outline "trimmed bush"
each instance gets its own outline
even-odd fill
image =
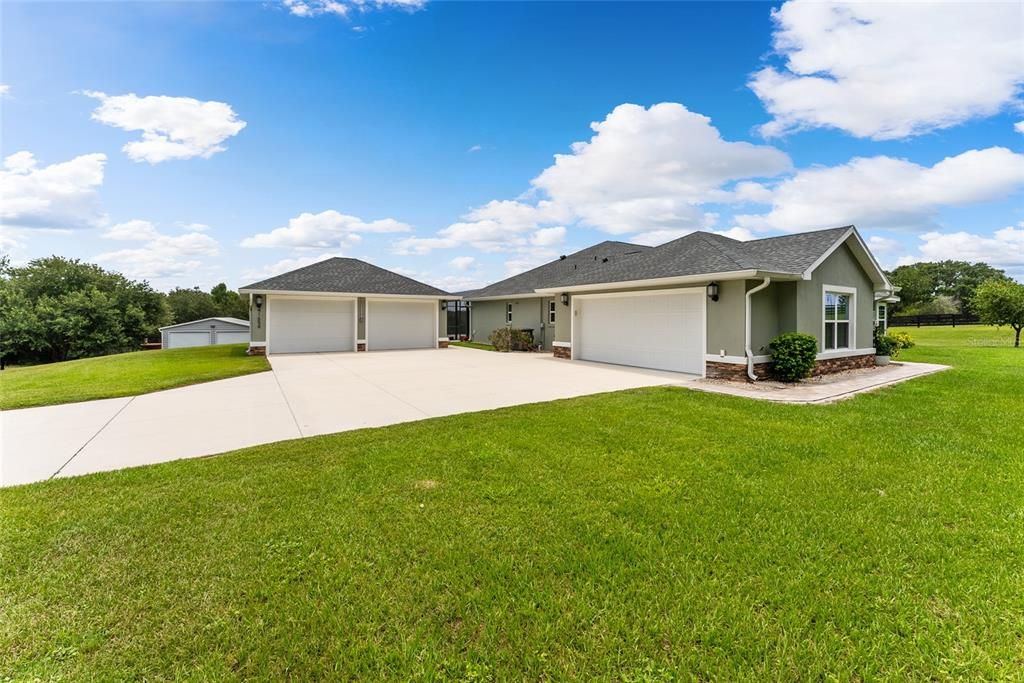
[[[909,333],[904,331],[889,331],[886,336],[891,337],[898,346],[898,350],[901,350],[914,347],[915,343]]]
[[[778,336],[771,341],[768,347],[772,357],[772,367],[774,375],[779,379],[786,382],[795,382],[810,376],[815,366],[818,349],[818,342],[816,336],[795,332],[789,332]]]
[[[525,351],[530,349],[532,338],[530,334],[522,330],[503,327],[495,330],[489,335],[488,340],[495,350],[504,352],[513,351]]]

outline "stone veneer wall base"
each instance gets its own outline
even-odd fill
[[[553,355],[555,358],[566,359],[571,359],[571,348],[559,346],[553,346]]]
[[[840,372],[847,370],[874,367],[874,355],[869,354],[863,355],[817,360],[811,376],[813,377]],[[746,365],[711,361],[706,361],[706,374],[707,378],[737,381],[750,381],[746,373]],[[760,379],[771,379],[771,362],[766,363],[755,363],[754,368],[755,375]]]
[[[440,348],[444,349],[449,347],[449,343],[447,340],[443,341],[438,340],[438,348]]]
[[[252,356],[266,356],[266,346],[250,346],[247,350],[247,355]]]

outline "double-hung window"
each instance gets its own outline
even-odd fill
[[[513,303],[506,303],[506,323],[511,325],[512,321],[512,317]]]
[[[830,351],[846,349],[851,348],[852,335],[853,293],[844,291],[833,291],[826,289],[824,295],[824,324],[823,351]]]
[[[556,320],[556,303],[552,300],[548,305],[548,324],[554,324]]]
[[[876,305],[876,326],[882,334],[887,333],[887,306],[884,302]]]

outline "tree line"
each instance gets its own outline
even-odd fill
[[[177,288],[167,293],[154,290],[149,283],[130,280],[118,273],[75,259],[53,256],[34,260],[23,266],[13,268],[6,257],[0,257],[0,356],[8,363],[26,364],[54,362],[137,350],[147,339],[158,340],[162,326],[214,316],[248,319],[248,299],[220,283],[207,293],[198,288]]]

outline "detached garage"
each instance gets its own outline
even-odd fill
[[[447,317],[442,302],[459,298],[434,287],[357,259],[332,258],[241,288],[239,293],[250,294],[250,317],[253,322],[250,352],[271,354],[429,349],[447,345]]]
[[[607,294],[578,295],[573,298],[575,311],[572,326],[572,336],[578,359],[702,375],[704,369],[705,343],[705,297],[703,288]]]
[[[226,317],[211,317],[198,320],[186,322],[160,328],[162,348],[167,349],[238,343],[246,343],[250,341],[249,322],[241,319]]]

